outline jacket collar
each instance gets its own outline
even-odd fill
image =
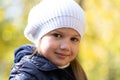
[[[24,60],[29,62],[33,64],[34,65],[36,65],[34,66],[43,71],[49,71],[57,69],[59,69],[59,68],[47,59],[45,57],[35,54],[37,55],[31,56],[30,55],[24,56],[22,60],[24,61]]]

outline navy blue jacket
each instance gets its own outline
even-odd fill
[[[60,69],[55,65],[44,57],[37,54],[36,54],[33,56],[30,55],[32,54],[34,49],[35,49],[35,47],[31,45],[25,45],[19,48],[15,51],[15,61],[14,59],[15,64],[12,69],[10,75],[9,80],[75,80],[75,78],[70,65],[69,67],[68,65],[68,67],[64,69]]]

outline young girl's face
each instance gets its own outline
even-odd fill
[[[48,33],[44,36],[43,36],[39,42],[38,51],[38,52],[49,60],[53,63],[58,66],[62,66],[66,65],[72,61],[77,55],[80,41],[80,37],[78,33],[74,30],[70,28],[59,28],[61,29],[57,29],[52,31]]]

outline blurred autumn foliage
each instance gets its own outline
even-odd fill
[[[76,0],[77,2],[81,4],[85,11],[86,15],[87,26],[85,34],[81,42],[79,55],[80,59],[80,61],[86,72],[88,77],[88,80],[119,80],[120,78],[120,31],[120,4],[119,6],[120,0],[80,0],[82,1]],[[0,0],[0,80],[8,80],[9,75],[11,67],[13,66],[14,54],[13,54],[15,49],[24,44],[31,43],[24,37],[23,32],[25,27],[27,23],[27,19],[28,13],[32,6],[38,3],[40,1],[38,0]]]

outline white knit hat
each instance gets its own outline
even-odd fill
[[[32,8],[29,14],[28,19],[28,23],[26,28],[24,32],[24,34],[27,39],[35,44],[37,44],[40,38],[46,34],[47,33],[51,31],[56,29],[65,27],[74,29],[75,30],[79,33],[81,37],[83,36],[85,29],[85,16],[84,12],[80,6],[73,0],[44,0]]]

